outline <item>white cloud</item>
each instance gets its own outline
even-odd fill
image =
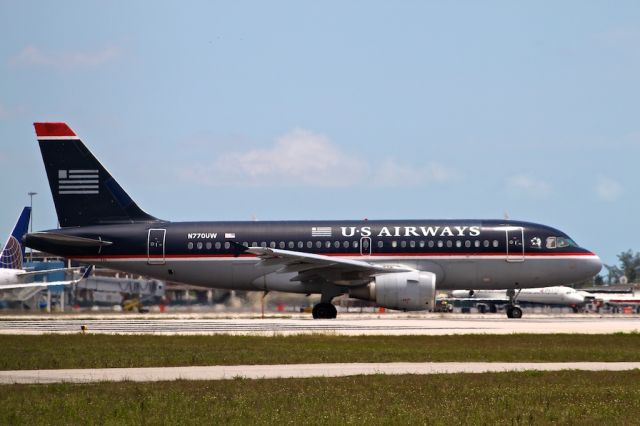
[[[51,52],[45,51],[35,46],[31,45],[26,47],[11,59],[11,64],[18,66],[33,66],[48,67],[63,70],[71,70],[85,68],[94,68],[110,62],[114,60],[119,56],[121,52],[119,48],[113,46],[109,46],[93,51],[83,51]]]
[[[542,180],[534,178],[524,174],[520,174],[512,176],[507,179],[507,187],[510,192],[517,195],[522,195],[528,197],[544,198],[551,194],[552,190],[550,185],[546,182]]]
[[[219,186],[316,186],[329,187],[350,186],[362,180],[369,171],[366,163],[341,151],[336,145],[332,144],[326,136],[301,129],[295,129],[276,140],[272,146],[268,148],[225,154],[212,164],[198,167],[190,171],[184,172],[186,176],[202,183]]]
[[[377,167],[372,180],[373,184],[377,186],[393,187],[398,186],[410,186],[425,185],[431,183],[442,183],[454,180],[458,178],[458,173],[442,164],[435,162],[430,162],[421,167],[417,167],[399,163],[394,160],[387,160]]]
[[[609,178],[605,176],[599,176],[597,180],[596,184],[594,188],[597,196],[600,199],[607,202],[612,202],[617,200],[624,192],[622,185],[613,179]]]
[[[458,173],[442,164],[435,162],[428,163],[421,167],[406,165],[393,160],[387,160],[377,166],[356,156],[344,152],[325,135],[302,129],[295,129],[277,139],[270,147],[225,154],[208,164],[191,165],[179,171],[180,177],[201,185],[220,186],[278,186],[345,187],[370,185],[380,187],[414,186],[448,182],[459,178]]]

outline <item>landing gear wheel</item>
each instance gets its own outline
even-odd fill
[[[337,311],[334,305],[330,303],[318,303],[313,307],[312,314],[314,319],[333,319],[337,317]]]
[[[518,306],[508,306],[506,310],[507,316],[509,318],[518,319],[522,317],[522,309]]]

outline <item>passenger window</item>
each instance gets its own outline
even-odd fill
[[[221,244],[220,242],[216,242],[215,245],[215,249],[218,250],[221,248]]]
[[[331,243],[330,241],[326,241],[325,244],[326,248],[331,248]]]
[[[416,244],[415,245],[415,241],[411,240],[413,241],[410,241],[410,246],[411,248],[415,248]]]
[[[269,244],[271,248],[276,248],[276,243],[272,241],[273,242],[269,242],[271,243]]]
[[[353,248],[358,248],[359,246],[359,245],[358,241],[353,241]]]
[[[438,248],[442,248],[444,245],[442,241],[440,240],[437,241],[437,246]]]
[[[378,248],[383,248],[384,243],[382,242],[384,241],[379,241],[377,242]]]
[[[187,247],[190,250],[192,250],[194,246],[193,242],[188,242]]]
[[[298,248],[300,249],[304,248],[304,243],[302,241],[298,241]]]
[[[322,242],[320,241],[316,241],[316,248],[321,248],[322,246]]]
[[[293,241],[289,241],[288,244],[288,248],[290,249],[294,249],[295,247],[295,243]]]
[[[229,242],[225,242],[224,246],[226,250],[227,248],[227,251],[230,247],[230,243]]]
[[[201,242],[197,242],[197,249],[200,250],[203,248],[203,243]]]
[[[458,248],[462,247],[462,242],[460,240],[456,240],[456,247]]]
[[[251,245],[253,247],[257,247],[258,245],[258,243],[256,242],[252,242]]]
[[[496,248],[500,245],[499,244],[498,240],[493,240],[493,247]]]
[[[453,245],[452,241],[451,240],[447,240],[446,244],[447,248],[451,248]]]
[[[465,248],[470,248],[471,246],[471,241],[467,240],[465,242]]]
[[[555,249],[556,247],[556,237],[548,237],[546,240],[546,247],[549,249]]]
[[[248,247],[248,245],[249,247],[248,242],[242,242],[242,245],[246,247]]]
[[[488,248],[490,244],[491,243],[487,240],[484,240],[483,242],[483,246],[486,248]]]
[[[428,246],[429,248],[433,248],[435,244],[433,240],[429,240],[428,242]]]
[[[307,248],[310,249],[313,247],[313,243],[311,241],[307,241]]]
[[[340,243],[339,241],[335,241],[334,243],[334,247],[336,248],[340,248]]]
[[[479,248],[481,244],[480,241],[481,240],[475,240],[474,243],[474,247]]]
[[[349,241],[344,241],[343,244],[343,248],[348,249],[349,247]]]
[[[207,242],[206,245],[205,244],[207,250],[210,250],[212,248],[212,244],[211,242]]]
[[[420,248],[424,248],[425,246],[425,242],[424,240],[420,240],[419,242],[419,246]]]
[[[266,242],[261,242],[260,245],[261,247],[266,248],[267,246]],[[217,248],[219,248],[218,245],[218,243],[216,243]]]
[[[400,244],[402,248],[406,248],[407,244],[407,242],[403,240],[403,241],[400,242]]]
[[[396,248],[397,246],[397,241],[392,241],[392,248]]]

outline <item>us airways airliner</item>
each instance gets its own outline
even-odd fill
[[[171,222],[149,215],[138,206],[65,123],[35,123],[35,128],[61,228],[28,234],[24,240],[29,247],[79,261],[161,279],[217,288],[321,294],[321,302],[313,307],[313,318],[335,318],[337,313],[331,299],[343,294],[374,302],[383,307],[402,310],[433,310],[436,289],[508,289],[510,301],[506,310],[509,318],[520,318],[523,312],[517,305],[517,291],[524,288],[567,284],[591,277],[601,270],[601,262],[597,255],[577,244],[563,232],[547,226],[532,223],[500,220],[401,220],[238,222]]]

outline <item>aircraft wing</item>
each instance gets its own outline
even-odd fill
[[[324,278],[329,281],[339,281],[344,285],[360,285],[363,278],[386,273],[407,272],[412,271],[412,269],[396,265],[380,265],[362,261],[302,252],[261,247],[250,247],[243,251],[256,255],[262,259],[259,266],[283,266],[277,272],[285,273],[290,272],[298,272],[298,276],[292,280],[297,281],[309,281],[316,277]]]
[[[76,271],[82,269],[81,267],[76,267],[72,268],[60,268],[44,270],[32,271],[27,271],[19,273],[15,276],[19,277],[23,277],[41,275],[47,274],[53,272],[65,272]]]
[[[87,278],[92,273],[93,269],[93,265],[89,265],[91,266],[86,267],[84,273],[79,279],[75,280],[59,281],[43,282],[21,283],[2,285],[0,285],[0,291],[7,290],[22,288],[37,287],[41,287],[43,288],[53,286],[62,285],[66,285],[75,284]],[[53,270],[49,270],[48,272]]]

